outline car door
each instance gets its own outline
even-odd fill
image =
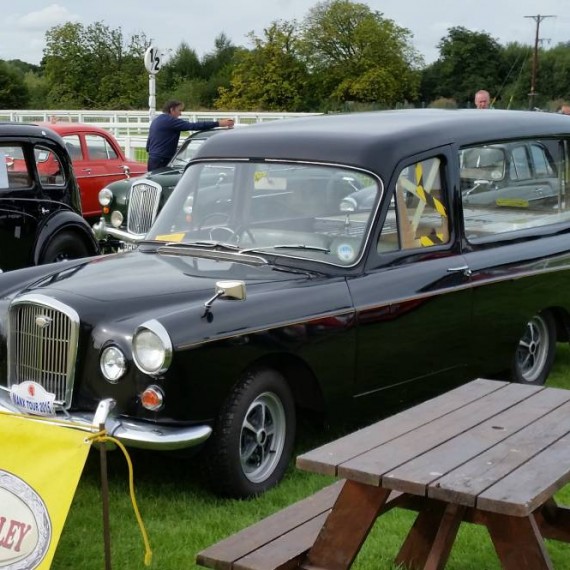
[[[517,347],[524,334],[527,324],[542,310],[556,311],[567,304],[569,255],[568,248],[570,217],[570,202],[562,191],[567,185],[565,179],[568,172],[567,141],[546,141],[556,158],[541,167],[538,151],[547,147],[540,141],[523,141],[535,151],[519,156],[518,172],[524,172],[527,184],[539,188],[543,187],[546,179],[554,181],[553,185],[562,190],[558,197],[558,188],[548,200],[529,200],[526,186],[521,186],[519,195],[513,194],[510,200],[475,207],[471,204],[462,206],[465,241],[463,248],[466,261],[472,274],[474,290],[473,349],[479,368],[490,372],[503,370],[506,378],[510,374]],[[538,344],[529,348],[531,352],[539,349]],[[526,158],[528,164],[521,163]]]
[[[28,141],[22,142],[0,143],[0,270],[8,270],[23,266],[31,263],[32,252],[39,223],[47,211],[41,197],[41,192],[36,183],[33,164],[33,147]]]
[[[74,171],[80,187],[82,208],[84,217],[97,216],[101,215],[101,207],[98,201],[98,194],[101,189],[113,181],[126,178],[126,168],[125,161],[120,150],[112,139],[104,134],[82,132],[76,135],[66,135],[64,139],[72,157]]]
[[[453,185],[449,165],[453,164],[448,147],[433,153],[415,157],[401,164],[384,198],[384,215],[370,257],[369,268],[365,276],[349,280],[348,284],[354,301],[358,320],[357,373],[354,393],[357,399],[373,401],[376,394],[383,403],[390,398],[412,400],[433,392],[441,391],[464,379],[468,360],[472,297],[465,260],[459,252],[451,198]]]

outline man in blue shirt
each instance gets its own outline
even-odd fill
[[[151,123],[146,148],[149,156],[147,166],[149,171],[166,166],[175,154],[178,146],[181,131],[195,131],[211,129],[217,127],[234,127],[234,119],[222,119],[218,121],[190,122],[180,118],[185,105],[181,102],[176,100],[170,100],[162,107],[162,114],[157,116]]]

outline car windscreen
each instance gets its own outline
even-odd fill
[[[184,244],[201,243],[221,243],[230,245],[239,251],[304,259],[336,265],[347,266],[355,264],[360,258],[373,213],[381,193],[381,182],[370,173],[342,167],[282,162],[242,162],[218,161],[191,164],[157,219],[146,239]],[[346,198],[355,194],[367,187],[367,207],[346,208]]]

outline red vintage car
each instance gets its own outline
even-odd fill
[[[117,141],[112,134],[103,129],[93,125],[67,122],[56,122],[41,124],[59,134],[64,140],[72,160],[73,170],[79,184],[83,216],[87,218],[101,216],[101,207],[98,200],[98,194],[101,189],[112,182],[132,176],[139,176],[146,172],[146,163],[139,162],[127,159]],[[37,168],[42,168],[40,163]]]

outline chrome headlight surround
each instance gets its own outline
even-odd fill
[[[143,373],[154,376],[162,374],[167,371],[171,363],[173,352],[172,343],[167,331],[161,323],[154,319],[144,323],[137,328],[132,340],[132,347],[133,359],[136,365]]]
[[[127,370],[127,360],[123,352],[115,345],[110,345],[103,349],[100,358],[100,369],[105,379],[109,382],[113,384],[117,383],[125,374]]]
[[[114,195],[111,189],[107,187],[103,187],[99,192],[98,197],[99,204],[104,207],[109,206],[113,200]]]

